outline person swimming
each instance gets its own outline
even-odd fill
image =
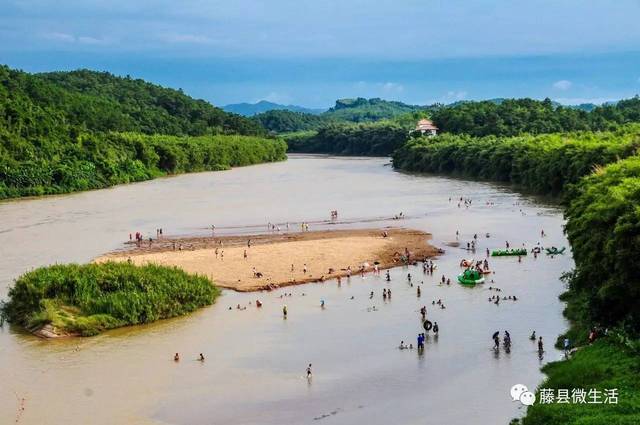
[[[536,339],[536,331],[534,330],[529,338],[530,340],[535,341]]]
[[[180,360],[179,353],[176,352],[174,356],[174,361],[177,362]]]

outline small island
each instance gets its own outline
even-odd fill
[[[186,314],[204,306],[212,304],[220,292],[207,277],[188,274],[178,268],[155,265],[138,266],[127,263],[104,262],[100,264],[77,265],[73,264],[44,267],[28,272],[17,279],[14,286],[9,290],[9,301],[3,305],[1,313],[8,321],[22,326],[39,336],[47,338],[70,336],[93,336],[105,330],[129,325],[142,324]]]

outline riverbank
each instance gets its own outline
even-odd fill
[[[581,348],[572,355],[570,360],[549,363],[541,369],[548,377],[539,387],[536,396],[536,403],[527,409],[527,415],[517,423],[524,425],[608,424],[640,424],[640,385],[636,379],[629,379],[638,373],[638,353],[609,338],[603,338],[590,345]],[[579,396],[581,390],[585,390],[584,399]],[[546,391],[543,399],[540,388]],[[568,393],[568,397],[562,396],[563,392]]]
[[[239,291],[253,291],[319,281],[356,274],[363,265],[366,272],[372,272],[376,264],[380,270],[402,265],[405,249],[409,250],[411,259],[419,261],[437,255],[438,250],[426,242],[431,235],[421,231],[405,229],[365,229],[359,230],[320,231],[217,237],[167,238],[151,243],[143,242],[141,246],[128,243],[126,249],[107,254],[94,260],[98,263],[109,261],[129,261],[137,265],[154,264],[179,267],[189,273],[200,274],[210,277],[218,286]],[[388,237],[383,237],[383,232],[387,232]]]

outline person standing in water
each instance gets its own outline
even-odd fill
[[[494,341],[494,349],[498,349],[500,344],[499,333],[499,331],[496,331],[493,335],[492,337]]]
[[[285,304],[283,307],[283,318],[286,319],[287,317],[287,307]]]
[[[307,379],[310,379],[312,376],[312,364],[310,363],[306,369]]]
[[[539,353],[543,353],[544,351],[543,341],[541,335],[538,340],[538,351]]]

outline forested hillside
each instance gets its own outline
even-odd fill
[[[57,193],[106,187],[115,184],[142,180],[169,173],[222,169],[234,166],[284,159],[285,144],[281,141],[257,137],[266,133],[260,125],[246,118],[224,112],[204,101],[192,99],[178,90],[168,89],[139,80],[116,77],[110,74],[83,70],[66,73],[30,74],[0,66],[0,198]]]
[[[82,126],[95,131],[131,131],[150,134],[193,135],[218,134],[234,134],[257,135],[263,132],[261,127],[249,119],[236,115],[227,113],[203,100],[196,100],[186,95],[180,90],[166,88],[137,79],[117,77],[109,73],[84,70],[68,72],[57,72],[33,75],[11,70],[5,67],[0,72],[0,78],[5,86],[10,87],[9,96],[25,98],[33,107],[46,109],[51,108],[64,115],[70,126]]]
[[[282,133],[315,130],[327,125],[377,122],[398,119],[403,116],[407,116],[420,111],[428,111],[429,107],[410,105],[395,101],[389,101],[377,98],[369,99],[358,98],[354,99],[340,99],[335,102],[335,106],[320,114],[313,114],[286,110],[270,111],[252,117],[267,130],[276,133]],[[416,125],[412,122],[411,126]]]
[[[282,111],[272,111],[253,117],[257,122],[272,133],[282,134],[287,141],[292,152],[317,152],[349,155],[351,151],[359,155],[369,150],[344,148],[347,138],[349,146],[368,146],[372,141],[357,139],[370,137],[373,127],[378,135],[386,125],[385,133],[394,133],[394,142],[386,144],[387,149],[375,149],[376,155],[390,155],[397,148],[410,140],[410,133],[420,118],[430,118],[439,129],[440,133],[481,137],[489,136],[510,137],[528,134],[532,135],[586,131],[611,131],[630,123],[640,122],[640,98],[636,97],[615,103],[591,108],[564,107],[548,99],[541,101],[530,99],[497,99],[478,102],[468,101],[448,105],[414,106],[377,99],[349,99],[337,101],[335,107],[320,115],[315,115]],[[396,132],[399,126],[405,130],[403,142],[397,142]],[[353,123],[376,124],[371,127],[361,127],[361,131],[354,131]]]

